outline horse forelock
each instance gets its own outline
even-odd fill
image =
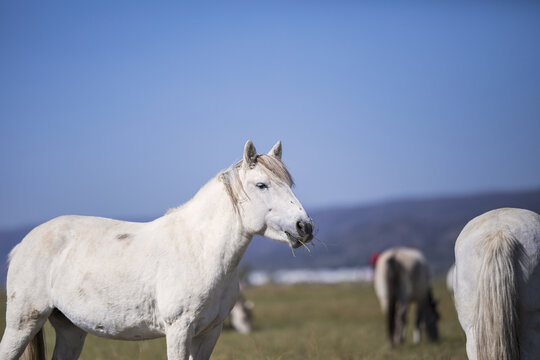
[[[294,185],[294,181],[291,175],[283,162],[277,157],[264,154],[260,154],[257,159],[259,164],[261,164],[265,170],[269,173],[271,177],[274,177],[282,181],[292,188]]]
[[[218,173],[216,177],[218,181],[224,184],[225,190],[231,201],[236,212],[238,212],[238,206],[242,199],[249,198],[246,193],[240,178],[239,172],[243,165],[243,160],[240,160],[229,168]],[[277,157],[265,154],[258,154],[256,158],[257,160],[256,164],[260,165],[265,172],[272,178],[283,182],[292,188],[294,185],[294,180],[283,162]],[[183,206],[168,209],[165,215],[175,212]]]
[[[243,165],[243,160],[241,160],[229,168],[221,172],[217,175],[217,179],[223,183],[236,211],[238,211],[238,205],[243,197],[249,198],[246,193],[242,183],[240,179],[239,172]],[[261,166],[264,171],[272,178],[283,182],[291,187],[294,186],[294,180],[283,162],[274,156],[263,154],[257,154],[257,164]]]

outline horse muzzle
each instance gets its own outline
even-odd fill
[[[296,224],[296,229],[298,233],[298,234],[303,240],[307,240],[305,242],[312,240],[313,236],[313,226],[311,222],[302,221],[298,221]]]
[[[289,235],[290,239],[295,241],[293,245],[294,248],[297,248],[309,242],[313,239],[313,226],[311,222],[303,221],[298,221],[296,224],[296,230],[299,237]]]

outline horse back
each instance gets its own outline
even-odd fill
[[[375,273],[375,286],[379,299],[384,299],[383,301],[394,297],[396,301],[405,302],[416,301],[426,296],[429,289],[429,271],[427,262],[421,252],[415,249],[402,247],[395,247],[387,250],[381,254],[377,263]]]
[[[426,259],[419,250],[411,248],[396,248],[394,256],[399,265],[401,301],[405,302],[418,301],[424,299],[429,289],[429,271]]]
[[[11,252],[9,256],[10,264],[10,268],[19,262],[28,262],[35,263],[40,258],[49,261],[61,255],[64,250],[70,246],[89,247],[101,247],[105,246],[114,247],[113,239],[129,241],[129,237],[134,236],[136,232],[140,229],[143,223],[135,223],[98,217],[66,215],[55,218],[38,226],[29,232],[24,238]]]
[[[110,264],[117,263],[121,268],[122,262],[134,262],[127,256],[140,252],[145,249],[134,249],[136,243],[135,239],[141,236],[142,223],[132,223],[116,220],[96,217],[78,216],[61,216],[42,224],[31,230],[17,246],[10,252],[10,262],[8,270],[7,288],[24,287],[31,282],[36,288],[50,287],[58,276],[76,276],[79,268],[83,270],[90,267],[103,268]],[[80,281],[84,279],[73,279],[73,282]]]

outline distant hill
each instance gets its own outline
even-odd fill
[[[454,260],[453,249],[455,240],[466,223],[474,217],[492,209],[504,207],[515,207],[528,209],[540,213],[540,189],[528,191],[516,192],[502,192],[486,194],[391,201],[350,207],[320,209],[310,213],[318,230],[316,237],[310,245],[311,255],[303,248],[296,249],[294,258],[291,251],[286,245],[258,237],[254,238],[245,255],[241,265],[245,268],[271,270],[283,268],[310,268],[352,266],[367,265],[370,253],[398,245],[415,246],[423,251],[436,274],[443,274]],[[0,283],[4,283],[7,269],[7,256],[10,250],[37,224],[19,228],[0,231],[0,260]]]
[[[358,266],[367,265],[372,252],[381,251],[391,246],[402,245],[417,247],[423,251],[436,275],[444,274],[454,260],[454,244],[458,235],[469,220],[489,210],[504,207],[524,208],[540,213],[540,189],[531,191],[515,192],[504,192],[474,195],[402,200],[350,207],[321,209],[310,213],[318,230],[310,255],[303,247],[296,250],[296,257],[292,257],[291,251],[287,247],[264,238],[255,238],[245,254],[243,261],[244,266],[270,270],[278,268],[323,267]]]

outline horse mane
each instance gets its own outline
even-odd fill
[[[243,160],[240,160],[229,168],[220,172],[216,176],[217,180],[223,183],[230,199],[236,212],[240,212],[238,206],[243,198],[249,198],[240,180],[239,172],[243,165]],[[265,154],[257,154],[257,164],[261,165],[263,170],[272,178],[279,180],[285,183],[290,187],[294,187],[294,180],[283,162],[277,157]],[[166,213],[167,214],[174,212],[183,206],[179,206],[179,207],[168,209]]]
[[[518,306],[518,275],[519,267],[524,265],[520,262],[525,259],[523,246],[517,240],[508,230],[503,228],[486,236],[483,242],[481,251],[485,254],[482,260],[478,277],[477,300],[475,306],[475,312],[474,330],[476,341],[476,352],[478,360],[497,359],[504,360],[519,359],[520,353],[518,335],[519,329]]]
[[[238,205],[242,200],[243,196],[249,198],[244,189],[239,176],[239,170],[242,168],[243,160],[241,160],[229,168],[220,172],[216,178],[224,184],[226,191],[230,198],[236,212],[239,212]],[[264,154],[257,154],[257,164],[261,164],[262,168],[271,178],[279,180],[285,183],[290,187],[294,186],[294,180],[283,162],[277,157]]]

